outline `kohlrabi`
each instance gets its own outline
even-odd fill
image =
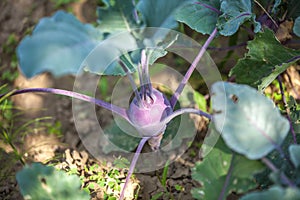
[[[153,152],[159,149],[162,138],[168,124],[175,117],[185,113],[192,113],[204,116],[210,120],[212,115],[193,108],[182,108],[174,111],[174,109],[179,97],[193,72],[202,56],[203,56],[208,46],[217,33],[216,27],[211,33],[207,40],[200,50],[177,89],[171,98],[169,99],[160,91],[152,86],[149,73],[149,63],[150,55],[152,51],[146,48],[141,50],[140,61],[136,68],[139,78],[140,85],[138,87],[134,81],[128,66],[124,63],[120,57],[119,63],[129,79],[134,92],[134,96],[129,105],[128,109],[123,108],[106,102],[77,92],[51,88],[33,88],[16,90],[6,94],[0,95],[0,99],[3,95],[7,97],[24,93],[40,92],[56,94],[70,97],[89,102],[111,111],[129,122],[137,131],[141,139],[131,163],[125,183],[120,195],[120,199],[124,199],[125,190],[128,183],[133,172],[139,156],[147,140]]]
[[[204,116],[211,120],[211,115],[209,114],[193,108],[183,108],[178,110],[174,110],[175,105],[188,80],[200,59],[203,55],[208,45],[215,36],[217,32],[215,29],[201,49],[176,91],[173,95],[170,100],[161,92],[152,86],[149,73],[149,55],[147,55],[147,49],[141,50],[141,60],[137,68],[140,84],[138,88],[135,84],[128,68],[121,59],[119,63],[129,78],[135,95],[127,109],[123,108],[89,96],[71,91],[52,88],[33,88],[17,90],[11,92],[7,94],[0,95],[0,98],[4,96],[11,96],[24,93],[39,92],[51,93],[70,97],[93,103],[111,111],[128,121],[137,131],[140,135],[141,139],[131,163],[126,179],[125,184],[120,195],[120,199],[124,199],[124,193],[127,185],[134,170],[136,163],[145,143],[148,142],[152,150],[156,151],[159,149],[162,138],[168,123],[175,117],[184,113],[192,113]]]

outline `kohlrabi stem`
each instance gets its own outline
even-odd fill
[[[276,173],[278,173],[279,171],[279,170],[268,158],[264,157],[260,159],[262,160],[261,161],[271,170]],[[284,182],[286,184],[290,187],[294,188],[296,187],[294,183],[284,174],[284,172],[283,172],[281,173],[280,173],[280,177]]]
[[[179,109],[173,112],[173,113],[162,120],[161,123],[165,123],[166,124],[172,120],[174,118],[182,114],[187,113],[195,114],[206,117],[207,118],[210,120],[212,119],[212,116],[209,114],[200,110],[191,108],[181,108],[183,109]]]
[[[194,70],[202,57],[206,51],[207,48],[217,34],[217,28],[215,28],[212,32],[209,37],[204,44],[200,50],[198,54],[192,63],[185,75],[180,84],[173,95],[170,100],[170,103],[172,107],[172,109],[174,109],[179,97],[188,81]]]
[[[282,78],[280,74],[277,78],[277,79],[279,83],[280,90],[283,102],[286,109],[287,114],[287,118],[289,122],[290,128],[293,138],[294,145],[295,144],[297,144],[297,142],[295,130],[294,130],[292,121],[290,117],[290,111],[285,97],[282,83]]]
[[[142,72],[143,86],[145,86],[145,90],[143,94],[145,100],[147,97],[147,90],[148,90],[150,97],[152,94],[152,86],[150,78],[149,69],[149,59],[148,59],[146,54],[146,50],[142,50],[141,55],[141,60]]]
[[[126,188],[130,180],[130,178],[133,172],[139,156],[143,148],[143,147],[145,144],[150,138],[151,137],[143,137],[140,142],[135,153],[130,165],[124,185],[121,192],[119,200],[123,200],[125,193]]]
[[[235,153],[233,151],[232,156],[229,168],[227,173],[226,178],[224,183],[220,194],[218,198],[218,200],[223,200],[226,194],[226,191],[229,184],[229,182],[231,178],[234,166]]]
[[[95,98],[82,94],[71,91],[59,89],[51,88],[30,88],[26,89],[16,90],[10,93],[8,93],[10,97],[11,96],[12,96],[25,93],[34,93],[38,92],[45,93],[49,93],[61,95],[70,97],[74,98],[88,102],[93,103],[104,108],[113,112],[117,114],[122,117],[128,121],[130,121],[127,114],[126,109],[119,107],[114,105]],[[0,94],[0,99],[4,96],[8,95],[6,94],[2,94],[1,96]]]
[[[132,76],[129,71],[127,66],[124,64],[122,60],[121,59],[119,63],[125,72],[127,76],[130,81],[130,83],[137,99],[139,105],[140,104],[142,103],[140,95],[137,87],[134,81]]]

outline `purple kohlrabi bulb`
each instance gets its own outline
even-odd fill
[[[132,101],[127,112],[130,120],[137,130],[142,137],[154,137],[154,141],[161,137],[161,134],[163,134],[166,128],[166,123],[162,123],[161,121],[168,116],[173,113],[170,102],[164,94],[157,90],[153,88],[151,96],[147,96],[147,99],[142,99],[141,103],[135,97]],[[153,144],[153,147],[158,145]],[[155,140],[155,137],[159,137],[157,138]],[[161,142],[159,141],[153,143]]]

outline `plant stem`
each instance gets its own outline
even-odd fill
[[[265,13],[276,27],[277,29],[278,27],[278,26],[274,19],[273,19],[271,15],[270,17],[270,15],[262,5],[256,0],[254,0],[254,1]]]
[[[188,81],[194,70],[202,57],[206,51],[206,50],[211,42],[213,40],[217,33],[217,28],[215,28],[200,50],[198,54],[192,63],[185,75],[180,84],[173,95],[170,100],[170,103],[172,107],[173,110],[179,98],[179,97]]]
[[[286,109],[287,114],[287,118],[289,122],[290,126],[291,133],[292,133],[294,144],[297,144],[296,134],[294,129],[293,126],[292,121],[290,117],[290,110],[289,110],[287,102],[285,97],[282,83],[282,78],[280,74],[277,78],[277,79],[279,83],[280,90],[283,102],[284,102],[284,105]]]
[[[227,175],[220,194],[218,198],[218,200],[223,200],[226,194],[226,190],[229,184],[230,179],[232,175],[234,165],[233,167],[233,163],[235,158],[235,154],[233,151],[232,156],[230,164]]]
[[[264,157],[260,159],[262,160],[262,162],[270,169],[275,173],[278,173],[279,171],[279,170],[268,158]],[[282,172],[281,174],[280,172],[280,177],[284,182],[285,183],[290,187],[294,188],[296,187],[294,183]]]
[[[144,82],[145,86],[145,90],[143,94],[144,95],[144,99],[148,98],[147,97],[147,93],[148,91],[151,98],[152,94],[152,86],[149,73],[149,59],[148,59],[146,54],[146,50],[142,50],[141,54],[141,58],[142,74],[142,78]]]
[[[130,81],[130,83],[137,99],[139,105],[143,104],[142,103],[141,98],[139,94],[139,92],[135,83],[132,76],[129,71],[127,67],[123,62],[121,59],[120,62],[119,62],[121,66],[125,72],[127,76]]]
[[[119,107],[101,100],[82,94],[71,91],[59,89],[51,88],[27,88],[29,89],[25,89],[17,90],[13,91],[7,94],[4,94],[0,95],[0,99],[5,96],[12,96],[25,93],[37,93],[35,92],[49,93],[61,95],[70,97],[74,98],[88,102],[93,103],[104,108],[113,112],[117,114],[125,119],[130,122],[130,121],[126,112],[126,109]]]
[[[136,164],[139,156],[143,148],[143,147],[145,144],[150,138],[151,137],[143,137],[140,142],[135,153],[133,158],[131,162],[131,163],[127,176],[123,187],[121,192],[119,200],[123,200],[125,193],[126,188],[129,182],[130,178],[132,174]]]
[[[209,114],[200,110],[191,108],[183,108],[178,110],[177,110],[170,115],[163,119],[160,123],[164,123],[166,124],[172,120],[174,118],[182,114],[187,113],[197,114],[198,115],[203,116],[209,119],[210,121],[212,118],[213,117]]]

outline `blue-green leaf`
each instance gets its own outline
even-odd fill
[[[295,20],[293,28],[293,32],[299,37],[300,37],[300,17],[297,17]]]
[[[229,194],[234,191],[237,193],[242,193],[246,192],[251,189],[255,188],[257,185],[255,182],[253,175],[258,172],[264,169],[263,164],[258,161],[250,160],[241,155],[233,154],[231,150],[226,146],[223,140],[220,138],[214,147],[213,145],[211,152],[200,162],[196,163],[195,167],[192,170],[192,178],[200,182],[202,186],[199,188],[194,188],[192,191],[194,198],[206,200],[216,199],[220,199],[219,196],[220,196],[225,183],[226,178],[228,179],[227,186],[225,190],[223,196],[223,200]],[[212,130],[211,134],[219,134],[214,130]],[[203,144],[205,149],[206,144]]]
[[[296,188],[283,188],[279,186],[274,186],[265,191],[259,192],[253,192],[246,195],[241,198],[241,200],[265,200],[269,199],[276,200],[300,200],[300,190]]]
[[[59,76],[67,74],[74,74],[78,72],[81,64],[85,58],[90,52],[102,39],[102,35],[99,31],[89,24],[83,24],[76,19],[73,15],[62,11],[58,11],[51,17],[41,19],[35,28],[31,36],[26,36],[21,42],[17,48],[17,55],[19,59],[20,67],[25,76],[29,78],[46,71],[51,73],[55,76]]]
[[[79,178],[75,175],[68,175],[62,171],[58,171],[53,167],[48,166],[44,166],[39,163],[34,163],[30,166],[25,166],[22,170],[18,172],[16,176],[21,192],[25,199],[32,199],[55,200],[53,199],[62,200],[86,200],[90,199],[89,195],[85,191],[80,190],[81,182]]]
[[[295,166],[295,167],[299,167],[300,165],[300,145],[290,145],[289,148],[289,152],[291,160]]]
[[[185,3],[189,0],[140,0],[138,4],[137,3],[137,8],[141,13],[145,22],[146,26],[151,27],[156,27],[167,28],[171,29],[177,27],[177,23],[174,17],[174,13]]]
[[[97,11],[99,26],[102,32],[109,33],[114,33],[122,31],[130,31],[130,30],[139,26],[139,21],[138,17],[136,13],[135,7],[132,0],[102,0],[106,6],[107,7],[99,7],[98,6]]]
[[[273,102],[254,89],[249,86],[223,82],[218,82],[212,85],[212,98],[213,120],[217,130],[218,130],[228,146],[235,151],[244,155],[250,159],[258,159],[265,156],[282,143],[286,136],[289,130],[289,122],[280,113],[278,109],[274,106]]]
[[[264,90],[276,77],[287,69],[291,64],[300,59],[300,51],[286,48],[280,44],[271,30],[267,29],[262,33],[258,33],[253,41],[249,41],[247,48],[250,50],[245,54],[244,58],[240,59],[238,62],[230,72],[229,76],[236,75],[236,82],[250,85],[256,87],[260,90]]]
[[[177,20],[186,24],[193,29],[203,34],[210,34],[216,26],[219,13],[208,8],[203,5],[203,4],[208,5],[214,8],[218,11],[220,8],[220,1],[218,0],[211,1],[207,0],[202,0],[198,3],[192,2],[183,6],[180,10],[177,11],[175,16]]]
[[[250,20],[254,23],[255,29],[254,27],[254,32],[256,32],[260,31],[261,27],[260,23],[256,22],[255,20],[255,16],[252,12],[252,9],[251,0],[234,1],[230,0],[223,0],[221,3],[220,9],[223,14],[218,18],[218,21],[217,26],[220,34],[225,36],[229,36],[232,35],[237,32],[238,29],[240,25],[244,23],[245,21]]]

